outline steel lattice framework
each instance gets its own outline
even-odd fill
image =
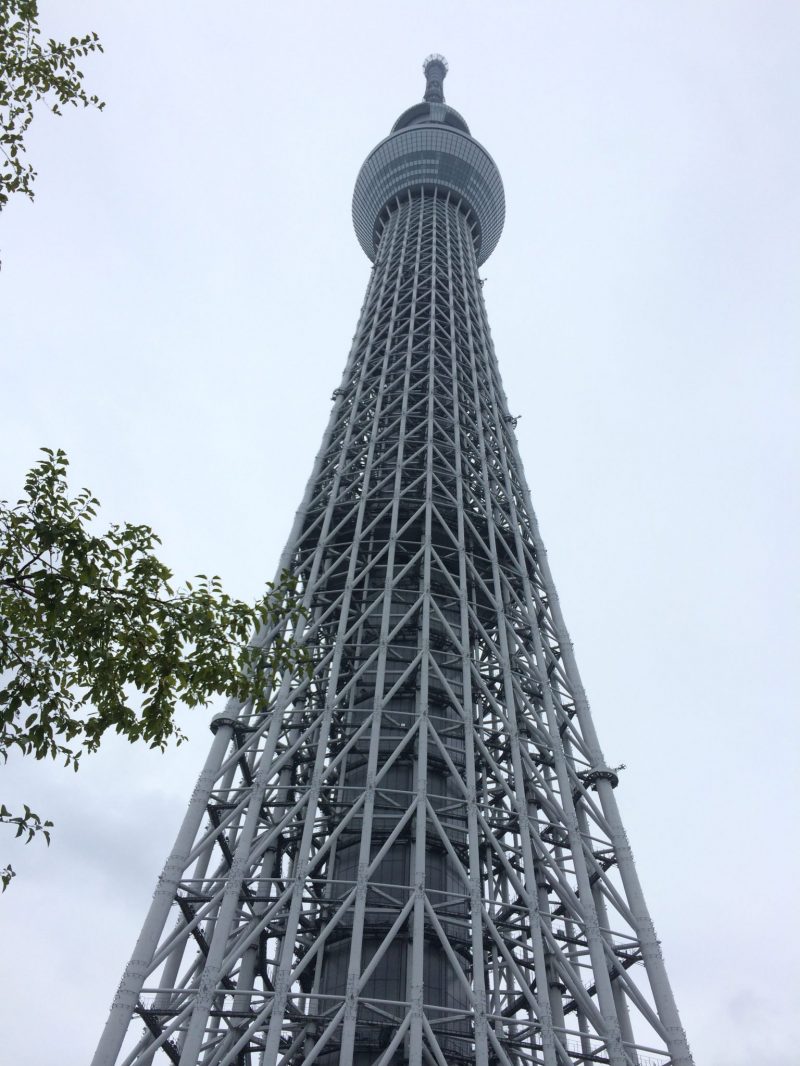
[[[360,237],[375,263],[343,381],[283,561],[299,578],[307,616],[296,636],[313,650],[313,676],[290,676],[258,706],[232,704],[214,722],[213,744],[95,1057],[95,1066],[173,1063],[188,1066],[416,1066],[610,1063],[614,1066],[688,1066],[692,1063],[615,800],[616,775],[601,753],[529,497],[489,332],[478,269],[503,225],[502,187],[490,159],[440,93],[445,61],[431,57],[425,102],[407,112],[361,170],[353,209]]]

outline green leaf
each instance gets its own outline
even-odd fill
[[[147,525],[113,524],[104,532],[97,526],[98,502],[87,488],[71,497],[68,484],[69,461],[63,450],[42,449],[42,458],[26,475],[24,495],[16,504],[0,503],[0,754],[12,750],[35,759],[60,757],[77,772],[82,752],[97,751],[108,731],[159,749],[184,738],[174,716],[180,706],[204,707],[216,697],[231,696],[260,705],[276,680],[289,670],[300,679],[310,676],[313,666],[309,651],[293,637],[304,616],[297,594],[298,580],[288,573],[266,586],[265,594],[253,605],[235,599],[224,591],[220,577],[201,575],[176,594],[171,584],[172,572],[154,553],[160,539]],[[13,816],[3,806],[0,819],[29,839],[41,832],[49,842],[49,825],[27,807],[23,816]],[[260,632],[258,647],[248,642]]]
[[[63,104],[94,106],[101,110],[105,104],[94,95],[89,95],[83,87],[83,74],[76,64],[77,59],[93,51],[103,51],[95,32],[81,38],[71,37],[67,43],[49,39],[43,47],[40,38],[38,5],[32,0],[3,0],[0,4],[0,150],[0,208],[4,207],[15,192],[33,199],[34,168],[22,162],[21,154],[25,151],[25,138],[38,104],[60,116]]]

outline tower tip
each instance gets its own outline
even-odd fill
[[[423,70],[426,80],[426,90],[424,96],[424,100],[431,103],[444,103],[443,81],[448,71],[448,65],[445,57],[437,53],[433,53],[426,58],[423,64]]]

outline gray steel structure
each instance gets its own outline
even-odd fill
[[[307,618],[295,635],[313,649],[313,676],[289,676],[257,706],[232,704],[215,721],[212,747],[101,1039],[93,1066],[235,1066],[513,1066],[609,1063],[615,1066],[689,1066],[692,1062],[615,800],[616,773],[603,759],[535,519],[489,333],[478,270],[499,239],[505,210],[498,168],[441,94],[447,64],[435,55],[426,62],[426,100],[407,111],[364,163],[356,184],[352,211],[359,240],[374,264],[352,349],[318,457],[282,561],[299,577]]]

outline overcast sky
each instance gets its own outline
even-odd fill
[[[36,202],[9,205],[0,225],[1,497],[16,499],[40,445],[66,448],[76,485],[94,489],[106,520],[151,523],[179,580],[217,571],[233,594],[252,599],[273,574],[339,382],[370,270],[350,227],[350,200],[358,166],[403,110],[422,97],[422,58],[440,50],[450,61],[445,93],[498,163],[507,194],[506,233],[482,272],[493,333],[542,530],[608,760],[626,764],[617,793],[697,1066],[797,1066],[797,841],[798,357],[800,350],[800,5],[794,0],[592,0],[240,2],[41,0],[46,35],[99,31],[107,52],[85,62],[88,86],[108,101],[106,110],[36,118],[29,155],[38,172]],[[85,1066],[94,1047],[209,743],[208,712],[184,716],[192,742],[163,756],[112,741],[79,773],[11,760],[0,782],[6,804],[26,802],[57,823],[52,847],[0,842],[19,875],[0,902],[1,1066]]]

